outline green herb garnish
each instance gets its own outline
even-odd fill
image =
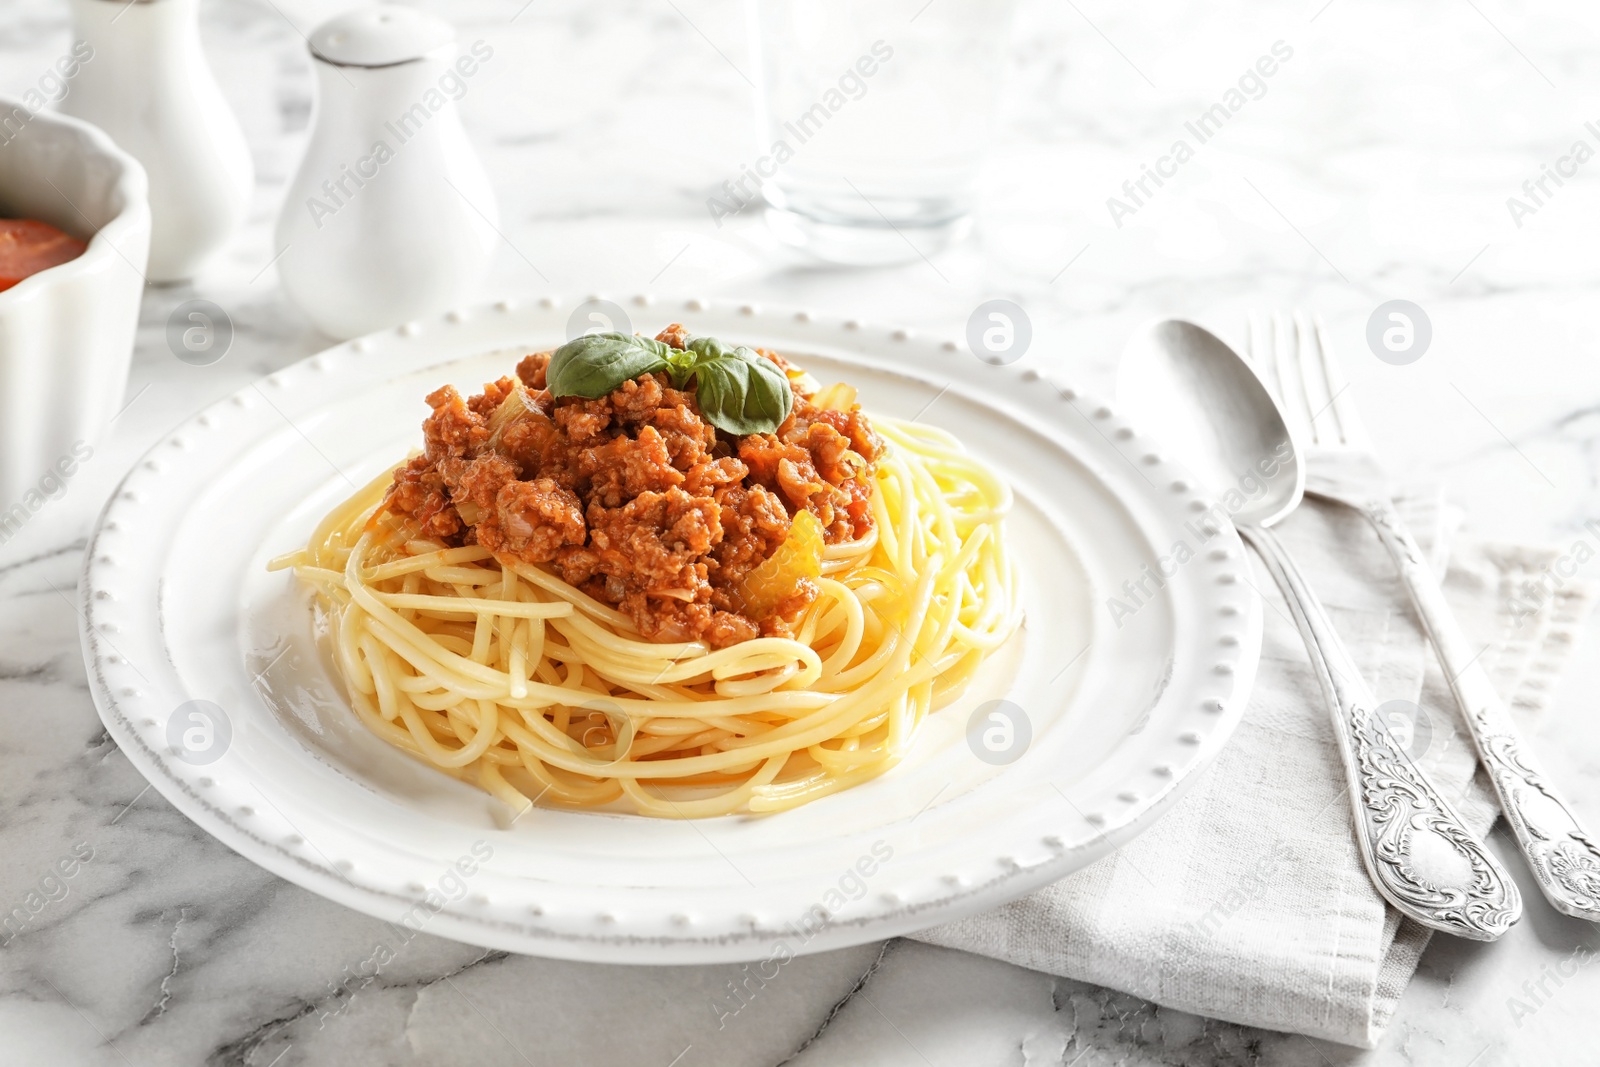
[[[786,374],[776,364],[744,346],[729,347],[711,336],[692,339],[684,351],[653,339],[615,332],[582,335],[553,351],[547,370],[547,383],[552,396],[604,397],[625,382],[645,374],[666,371],[675,388],[683,389],[694,380],[697,402],[705,418],[716,427],[734,435],[772,433],[781,425],[792,407],[792,393]]]

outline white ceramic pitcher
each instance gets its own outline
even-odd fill
[[[85,62],[70,84],[61,110],[100,127],[142,164],[148,176],[152,228],[147,280],[158,284],[191,280],[205,259],[223,245],[243,222],[253,188],[253,167],[248,145],[205,60],[198,31],[198,0],[70,0],[76,35],[93,48],[93,61]]]
[[[309,38],[319,93],[311,140],[283,205],[276,232],[280,276],[287,292],[320,330],[334,337],[348,338],[474,299],[487,272],[498,237],[498,213],[489,181],[463,130],[455,103],[473,89],[494,52],[483,40],[459,51],[450,25],[409,7],[381,5],[346,13],[319,27]]]

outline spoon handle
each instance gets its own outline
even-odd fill
[[[1403,914],[1431,928],[1475,940],[1496,940],[1521,916],[1521,896],[1505,871],[1461,822],[1456,813],[1375,715],[1376,701],[1325,612],[1277,536],[1262,526],[1240,525],[1240,533],[1255,546],[1286,599],[1303,638],[1333,718],[1334,735],[1345,766],[1358,846],[1372,881],[1383,897]]]
[[[1481,760],[1494,785],[1510,827],[1543,893],[1558,911],[1591,921],[1600,921],[1600,844],[1585,830],[1542,771],[1459,626],[1423,554],[1388,499],[1373,498],[1359,505],[1396,561],[1413,602],[1436,649]]]

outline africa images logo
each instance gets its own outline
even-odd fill
[[[1547,163],[1541,163],[1539,174],[1522,182],[1520,196],[1514,195],[1507,198],[1506,205],[1511,220],[1517,229],[1522,228],[1528,218],[1538,213],[1570,179],[1576,178],[1580,169],[1596,155],[1596,148],[1587,140],[1579,136],[1571,145],[1566,152]],[[1600,123],[1590,119],[1584,126],[1584,131],[1600,145]]]
[[[1262,99],[1269,90],[1268,82],[1294,55],[1293,47],[1279,39],[1249,68],[1224,92],[1219,100],[1193,119],[1184,123],[1184,130],[1195,140],[1193,145],[1184,137],[1177,138],[1167,152],[1156,159],[1154,165],[1142,164],[1140,176],[1123,181],[1122,188],[1123,197],[1111,196],[1106,202],[1111,221],[1120,229],[1126,220],[1147,204],[1168,179],[1176,177],[1179,167],[1195,158],[1197,149],[1215,137],[1228,122],[1250,102]]]
[[[367,155],[358,159],[354,165],[341,164],[338,173],[323,181],[321,197],[314,195],[307,199],[306,207],[317,229],[321,230],[327,218],[335,215],[381,173],[381,169],[395,158],[399,150],[423,131],[433,116],[441,111],[448,103],[461,100],[469,91],[469,80],[494,56],[493,48],[481,39],[470,46],[470,55],[464,55],[414,102],[392,120],[384,122],[384,127],[393,138],[394,144],[382,138],[375,142]]]
[[[1286,440],[1279,443],[1271,453],[1259,459],[1236,479],[1236,483],[1201,513],[1183,524],[1180,533],[1167,552],[1158,555],[1154,561],[1146,563],[1135,576],[1124,581],[1120,589],[1121,597],[1114,594],[1106,598],[1105,606],[1118,630],[1147,604],[1153,601],[1156,595],[1181,568],[1198,554],[1202,547],[1216,537],[1247,503],[1260,499],[1266,491],[1268,483],[1290,468],[1286,464],[1293,454],[1293,444]]]
[[[712,196],[707,198],[706,206],[712,220],[720,228],[725,217],[735,214],[758,196],[762,181],[774,177],[782,166],[794,158],[797,149],[812,139],[851,101],[859,101],[869,90],[868,80],[894,56],[894,48],[881,39],[871,45],[869,54],[860,55],[854,64],[845,68],[832,86],[828,87],[817,101],[792,120],[782,123],[787,136],[775,140],[767,153],[759,157],[753,164],[743,164],[738,178],[724,181],[722,188],[727,200]]]

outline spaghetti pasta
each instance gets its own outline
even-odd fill
[[[786,635],[762,635],[717,648],[704,641],[645,640],[634,618],[562,579],[551,569],[473,544],[451,545],[423,534],[414,518],[384,508],[389,471],[332,510],[303,549],[275,561],[313,587],[330,627],[332,657],[357,715],[380,738],[450,775],[472,782],[520,811],[534,802],[573,807],[607,806],[651,816],[682,818],[784,810],[879,775],[903,758],[928,713],[961,693],[983,659],[1011,636],[1019,621],[1016,571],[1004,539],[1010,488],[943,430],[879,417],[872,422],[887,444],[872,473],[870,533],[823,547],[813,597]]]

